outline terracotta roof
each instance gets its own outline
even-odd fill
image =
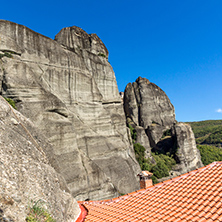
[[[133,222],[140,221],[175,221],[173,222],[182,221],[196,221],[200,222],[205,221],[222,221],[222,162],[214,162],[214,163],[172,179],[155,185],[146,189],[143,189],[114,199],[102,201],[92,201],[78,202],[81,204],[87,209],[88,213],[84,221],[87,222],[103,222],[110,221],[114,222],[121,221],[129,221]]]
[[[80,204],[79,203],[80,213],[78,217],[75,222],[83,222],[88,212],[84,206]]]

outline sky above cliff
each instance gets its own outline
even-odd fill
[[[156,84],[165,91],[175,108],[177,121],[197,121],[211,119],[222,119],[222,31],[221,27],[222,21],[222,0],[188,0],[184,1],[172,0],[142,0],[138,1],[130,0],[114,0],[110,1],[106,0],[72,0],[62,1],[52,0],[44,1],[40,0],[36,2],[24,0],[18,1],[13,0],[1,2],[0,13],[0,19],[9,20],[26,26],[35,31],[54,39],[54,37],[62,28],[75,25],[82,28],[88,33],[95,33],[102,39],[109,51],[109,61],[113,67],[117,79],[117,83],[120,91],[124,91],[125,86],[130,82],[134,82],[139,76],[148,78],[152,82]]]

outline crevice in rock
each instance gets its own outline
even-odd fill
[[[58,109],[54,108],[56,109],[50,109],[46,111],[51,112],[53,112],[58,114],[66,118],[68,118],[68,114],[64,112],[62,111],[64,110]]]
[[[2,92],[6,92],[8,88],[6,78],[6,73],[4,68],[2,64],[2,70],[3,72],[1,84],[0,95],[1,95],[5,94]]]
[[[85,171],[87,180],[88,188],[92,187],[90,186],[89,175],[87,174],[89,174],[87,169],[84,163],[84,161],[82,156],[81,154],[81,159],[82,165]],[[87,195],[89,199],[89,191],[87,188]]]
[[[10,50],[6,50],[2,49],[4,50],[0,49],[0,51],[5,52],[3,53],[8,53],[12,55],[12,54],[21,56],[21,53],[15,52],[17,51]]]
[[[148,127],[149,128],[145,129],[146,134],[148,137],[151,148],[155,148],[156,150],[156,144],[153,138],[152,137],[150,128]]]
[[[104,101],[103,100],[102,105],[113,104],[120,104],[122,102],[120,101]]]

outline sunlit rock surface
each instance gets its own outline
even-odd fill
[[[182,172],[180,173],[185,173],[189,171],[191,171],[200,167],[203,166],[202,161],[201,163],[201,158],[199,150],[196,148],[196,144],[194,134],[190,125],[183,123],[177,123],[175,127],[175,132],[177,140],[178,148],[177,154],[178,158],[181,161],[177,164],[176,169],[176,170]]]
[[[79,200],[90,199],[105,199],[117,196],[121,193],[127,193],[138,189],[139,185],[136,176],[140,169],[134,155],[132,145],[130,145],[125,124],[125,117],[113,70],[108,61],[108,51],[96,34],[89,35],[80,28],[72,27],[62,29],[53,40],[35,32],[24,26],[0,20],[0,52],[4,55],[1,59],[0,79],[2,83],[0,87],[0,94],[14,99],[19,111],[24,115],[32,120],[35,125],[48,139],[52,145],[56,160],[58,164],[54,166],[57,171],[63,175],[73,196]]]
[[[70,222],[75,221],[81,211],[76,201],[69,192],[67,185],[63,177],[56,172],[54,168],[50,165],[50,161],[56,165],[52,148],[45,137],[38,132],[33,123],[18,112],[12,109],[6,101],[0,96],[0,221],[23,222],[28,215],[30,206],[31,208],[34,202],[42,201],[41,202],[40,206],[45,208],[57,222],[63,222],[65,221]]]

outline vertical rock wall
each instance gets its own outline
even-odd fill
[[[2,83],[0,87],[0,94],[14,99],[19,111],[32,120],[53,145],[53,149],[58,165],[54,166],[65,178],[73,196],[80,200],[89,199],[102,199],[114,197],[121,193],[127,193],[139,188],[136,176],[140,169],[136,161],[132,147],[129,143],[125,123],[125,119],[121,101],[119,96],[114,73],[108,61],[108,51],[100,39],[95,34],[89,35],[78,27],[63,28],[54,40],[41,35],[21,25],[0,20],[0,51],[2,55],[1,60],[0,79]]]
[[[179,162],[176,166],[176,170],[182,173],[186,173],[188,168],[189,169],[189,171],[195,170],[198,166],[198,168],[202,166],[201,157],[198,149],[194,149],[195,146],[196,148],[196,144],[194,134],[190,125],[183,123],[177,123],[175,127],[175,132],[177,140],[177,143],[179,148],[177,154],[179,161]]]

